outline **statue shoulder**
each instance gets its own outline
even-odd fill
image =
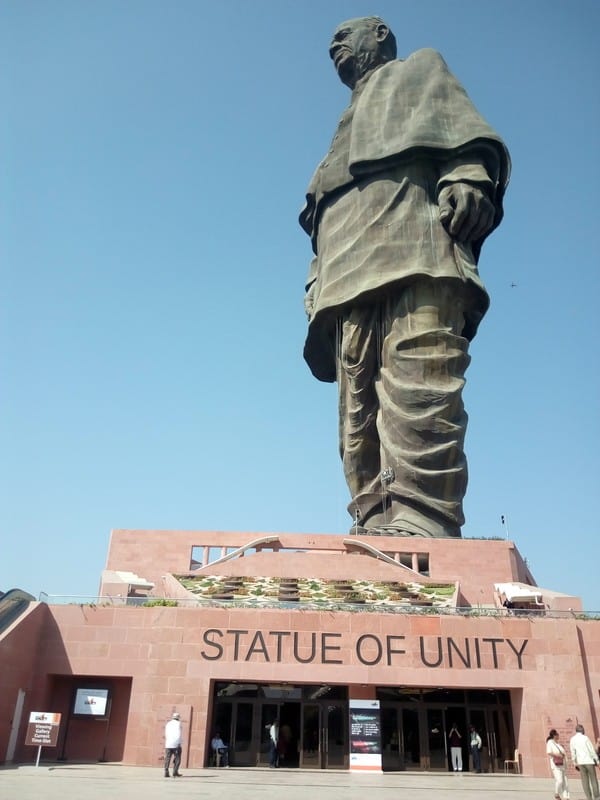
[[[409,56],[407,60],[412,59],[431,62],[432,63],[446,63],[443,57],[439,52],[432,48],[423,48],[416,51]]]
[[[408,55],[405,59],[395,59],[389,62],[385,65],[384,69],[390,68],[394,70],[415,66],[416,65],[443,66],[447,68],[446,62],[441,54],[433,48],[421,48]]]
[[[449,74],[449,69],[442,55],[436,50],[429,48],[423,48],[412,53],[404,59],[394,59],[380,67],[369,82],[369,89],[374,90],[376,85],[411,84],[416,83],[420,84],[437,76],[444,81],[444,76]]]
[[[424,48],[416,51],[411,54],[404,60],[398,63],[403,64],[406,70],[421,72],[429,74],[436,72],[448,73],[449,69],[445,60],[439,52],[431,48]]]

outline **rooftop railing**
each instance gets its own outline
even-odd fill
[[[352,602],[312,601],[280,601],[275,598],[257,599],[214,600],[206,598],[175,598],[137,597],[59,595],[54,595],[41,592],[38,601],[51,605],[75,605],[97,607],[155,607],[176,606],[182,608],[292,609],[302,611],[345,611],[359,613],[372,613],[474,617],[492,617],[501,618],[514,617],[534,619],[541,618],[591,620],[600,620],[600,611],[584,611],[541,609],[508,609],[482,605],[461,607],[431,605]]]

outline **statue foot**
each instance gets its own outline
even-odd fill
[[[403,528],[392,525],[376,525],[372,527],[359,526],[353,525],[348,533],[352,535],[403,536],[405,537],[412,536],[431,536],[433,535],[422,531],[418,533],[413,531],[405,530]]]
[[[391,525],[388,526],[382,525],[367,530],[366,533],[371,535],[388,536],[415,537],[432,537],[434,535],[424,530],[419,531],[409,530]]]
[[[429,530],[412,522],[393,522],[389,524],[372,525],[372,527],[358,526],[353,526],[350,530],[350,535],[364,535],[387,536],[410,537],[435,538],[460,538],[460,528],[445,529],[442,533],[436,525],[435,530]]]
[[[349,531],[350,535],[368,535],[437,538],[461,538],[460,526],[454,521],[437,514],[432,510],[420,509],[406,501],[398,500],[385,510],[376,508],[358,517],[358,523],[353,524]],[[354,502],[349,507],[350,513],[356,514],[357,506]]]
[[[425,527],[411,521],[404,521],[391,522],[389,525],[378,525],[372,528],[367,529],[367,533],[377,536],[419,536],[431,539],[460,538],[460,528],[453,526],[442,529],[437,525]]]
[[[361,525],[352,525],[349,531],[349,535],[367,535],[370,531],[365,527]]]

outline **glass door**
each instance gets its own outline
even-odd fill
[[[490,730],[488,726],[488,716],[486,708],[479,708],[471,707],[469,710],[469,724],[474,726],[482,741],[481,756],[481,768],[483,772],[493,771],[493,767],[490,762],[490,737]],[[469,750],[469,769],[473,771],[473,766]]]
[[[404,708],[402,711],[402,724],[400,742],[400,751],[401,769],[421,769],[420,731],[419,720],[419,713],[417,709],[412,709]]]
[[[502,771],[504,760],[513,758],[515,744],[512,734],[511,712],[509,708],[499,707],[493,710],[493,726],[497,760],[496,767],[496,771]]]
[[[398,719],[402,712],[397,706],[381,706],[381,735],[382,757],[382,767],[383,771],[396,771],[404,768],[401,762],[400,755],[400,741]]]
[[[254,704],[249,702],[238,702],[234,707],[235,710],[233,723],[232,742],[232,748],[229,749],[232,754],[232,762],[237,766],[254,766],[256,763],[256,753],[253,744],[253,734]]]
[[[349,722],[348,707],[346,703],[330,703],[323,707],[326,716],[324,729],[326,738],[324,751],[325,761],[323,766],[327,769],[343,769],[348,767],[349,735],[348,737]]]
[[[301,726],[302,736],[300,748],[300,766],[304,768],[327,769],[348,769],[349,747],[349,737],[348,733],[349,723],[347,703],[342,702],[338,703],[304,703],[301,712]]]
[[[279,763],[280,767],[295,768],[299,767],[300,713],[300,708],[301,704],[298,702],[284,702],[280,708],[279,749]]]
[[[260,726],[256,738],[260,743],[256,763],[262,766],[268,765],[270,761],[271,745],[270,728],[273,722],[279,719],[279,706],[275,703],[264,703],[261,705]]]
[[[470,724],[474,725],[482,740],[481,765],[483,772],[496,772],[502,770],[504,758],[511,756],[504,756],[502,752],[510,752],[510,743],[509,728],[506,709],[471,707],[469,711]]]
[[[321,768],[321,721],[320,708],[319,704],[304,704],[301,713],[302,718],[301,723],[301,729],[302,733],[300,755],[300,767],[309,768]]]
[[[430,708],[427,711],[427,732],[429,756],[429,769],[436,770],[448,770],[448,765],[446,743],[446,736],[444,714],[444,709]]]

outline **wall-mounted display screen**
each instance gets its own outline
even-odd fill
[[[86,716],[98,716],[102,717],[106,715],[109,693],[109,689],[85,688],[78,688],[76,692],[73,711],[73,715]]]

